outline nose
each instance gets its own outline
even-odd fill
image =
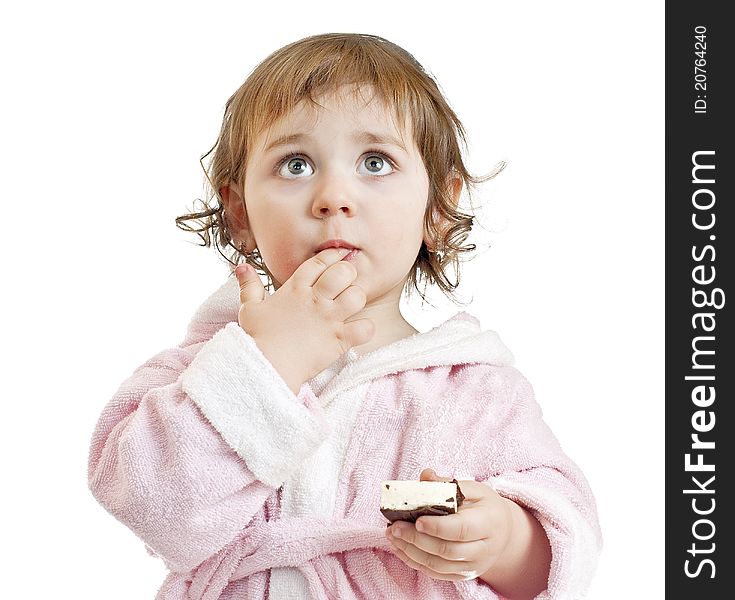
[[[353,199],[353,195],[348,181],[346,177],[335,174],[322,174],[315,187],[312,208],[312,214],[316,217],[321,219],[343,213],[346,217],[350,217],[354,216],[356,206]]]

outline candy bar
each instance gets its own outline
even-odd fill
[[[454,514],[462,504],[464,497],[456,480],[449,482],[421,481],[412,480],[399,481],[383,481],[381,489],[381,498],[380,511],[391,523],[398,520],[414,522],[422,515],[440,515]]]

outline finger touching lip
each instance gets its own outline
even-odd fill
[[[360,250],[356,248],[351,250],[340,260],[351,262],[355,260],[360,251]]]

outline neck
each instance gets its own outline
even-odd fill
[[[361,311],[348,319],[353,321],[365,318],[370,319],[374,324],[375,332],[372,338],[364,344],[352,348],[359,355],[363,355],[374,350],[419,332],[411,324],[406,321],[400,311],[399,304],[402,287],[398,287],[397,292],[392,290],[383,296],[369,301]]]

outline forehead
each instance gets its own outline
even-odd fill
[[[362,137],[366,142],[373,136],[383,139],[394,139],[398,144],[407,149],[412,142],[412,124],[405,113],[402,117],[396,109],[377,96],[370,85],[344,85],[312,98],[304,98],[298,102],[292,110],[269,125],[257,136],[254,146],[260,150],[267,148],[275,141],[284,139],[291,135],[308,133],[318,128],[321,124],[328,122],[331,128],[343,128],[363,133]]]

